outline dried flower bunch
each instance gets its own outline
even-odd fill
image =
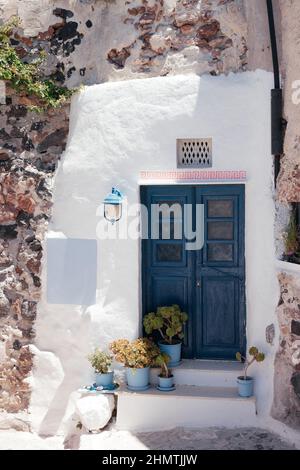
[[[122,363],[125,367],[134,368],[143,368],[148,367],[155,364],[156,359],[160,353],[159,348],[152,342],[147,338],[139,338],[131,342],[126,339],[120,339],[115,341],[110,344],[110,349],[115,356],[116,361]]]

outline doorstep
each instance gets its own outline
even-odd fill
[[[210,387],[236,387],[237,376],[242,375],[243,365],[236,361],[199,360],[197,359],[184,359],[180,365],[172,369],[174,377],[174,382],[179,385],[192,385]],[[157,384],[158,380],[159,369],[152,367],[150,377],[150,382],[155,385]]]
[[[125,429],[133,431],[142,431],[168,429],[179,426],[192,427],[199,427],[222,426],[229,427],[255,425],[256,421],[256,402],[254,397],[248,398],[243,398],[238,395],[236,387],[212,387],[189,385],[177,385],[176,390],[169,392],[162,392],[153,387],[143,392],[131,392],[127,390],[126,386],[122,385],[117,393],[118,399],[116,424],[118,429]]]

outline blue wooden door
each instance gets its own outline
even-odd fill
[[[143,289],[143,314],[155,310],[158,306],[176,303],[189,314],[189,320],[185,330],[184,356],[189,358],[234,359],[236,351],[245,351],[245,273],[244,250],[244,185],[170,186],[141,187],[141,202],[148,207],[148,230],[150,236],[150,227],[157,227],[156,238],[144,239],[142,243]],[[194,251],[185,249],[187,241],[182,230],[182,236],[178,240],[178,230],[183,227],[183,222],[187,209],[186,203],[191,205],[204,204],[204,245],[202,249]],[[182,209],[178,213],[170,214],[170,232],[165,239],[165,232],[169,224],[169,218],[164,219],[164,212],[157,214],[150,211],[153,204],[163,205],[167,207],[176,204]]]

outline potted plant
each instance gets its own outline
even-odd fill
[[[237,379],[238,387],[238,392],[240,396],[245,397],[251,397],[253,394],[253,389],[254,379],[247,375],[248,369],[254,362],[262,362],[265,358],[265,354],[259,351],[257,347],[253,346],[249,350],[249,354],[251,357],[251,359],[248,359],[242,356],[240,352],[236,353],[236,359],[239,361],[244,363],[244,372],[243,376],[239,376]]]
[[[300,264],[300,253],[299,232],[298,227],[296,221],[296,217],[294,212],[292,212],[289,223],[287,231],[284,236],[285,248],[285,252],[283,258],[283,260],[288,262]]]
[[[155,364],[155,360],[160,353],[159,348],[151,341],[147,338],[139,338],[131,342],[126,339],[120,339],[111,343],[110,348],[114,355],[116,360],[124,365],[125,369],[127,385],[130,390],[139,391],[145,390],[149,388],[150,376],[150,366]]]
[[[95,382],[97,386],[101,386],[105,387],[113,385],[114,372],[110,370],[111,365],[114,358],[109,354],[98,349],[96,349],[93,353],[88,356],[88,360],[94,369],[95,373]]]
[[[170,358],[169,367],[175,367],[181,362],[181,351],[182,339],[184,338],[183,327],[188,319],[188,315],[184,312],[183,313],[178,305],[173,305],[169,306],[158,307],[156,312],[151,312],[146,315],[143,322],[146,333],[150,334],[155,330],[159,332],[161,339],[158,343],[161,352],[166,353]]]
[[[169,356],[164,353],[162,353],[158,355],[156,359],[155,364],[160,367],[160,373],[158,376],[158,386],[157,388],[162,391],[170,391],[175,389],[174,382],[174,377],[171,370],[168,368],[168,364],[170,360]]]

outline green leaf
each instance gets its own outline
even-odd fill
[[[254,356],[258,353],[258,351],[257,347],[252,346],[249,350],[249,355]]]
[[[265,354],[261,352],[259,352],[256,356],[256,361],[259,362],[263,362],[265,358]]]
[[[240,352],[237,352],[236,355],[236,359],[240,362],[242,362],[242,356]]]
[[[166,333],[168,337],[172,337],[176,335],[176,330],[170,327],[166,329]]]
[[[14,28],[18,26],[20,22],[19,18],[13,17],[10,21],[0,27],[0,80],[6,80],[10,81],[12,86],[17,92],[21,92],[30,96],[34,96],[41,101],[41,108],[45,109],[51,107],[55,108],[62,105],[77,89],[71,90],[56,84],[56,82],[51,78],[44,79],[41,74],[40,65],[47,55],[44,51],[39,58],[31,63],[22,62],[16,51],[9,41]]]

